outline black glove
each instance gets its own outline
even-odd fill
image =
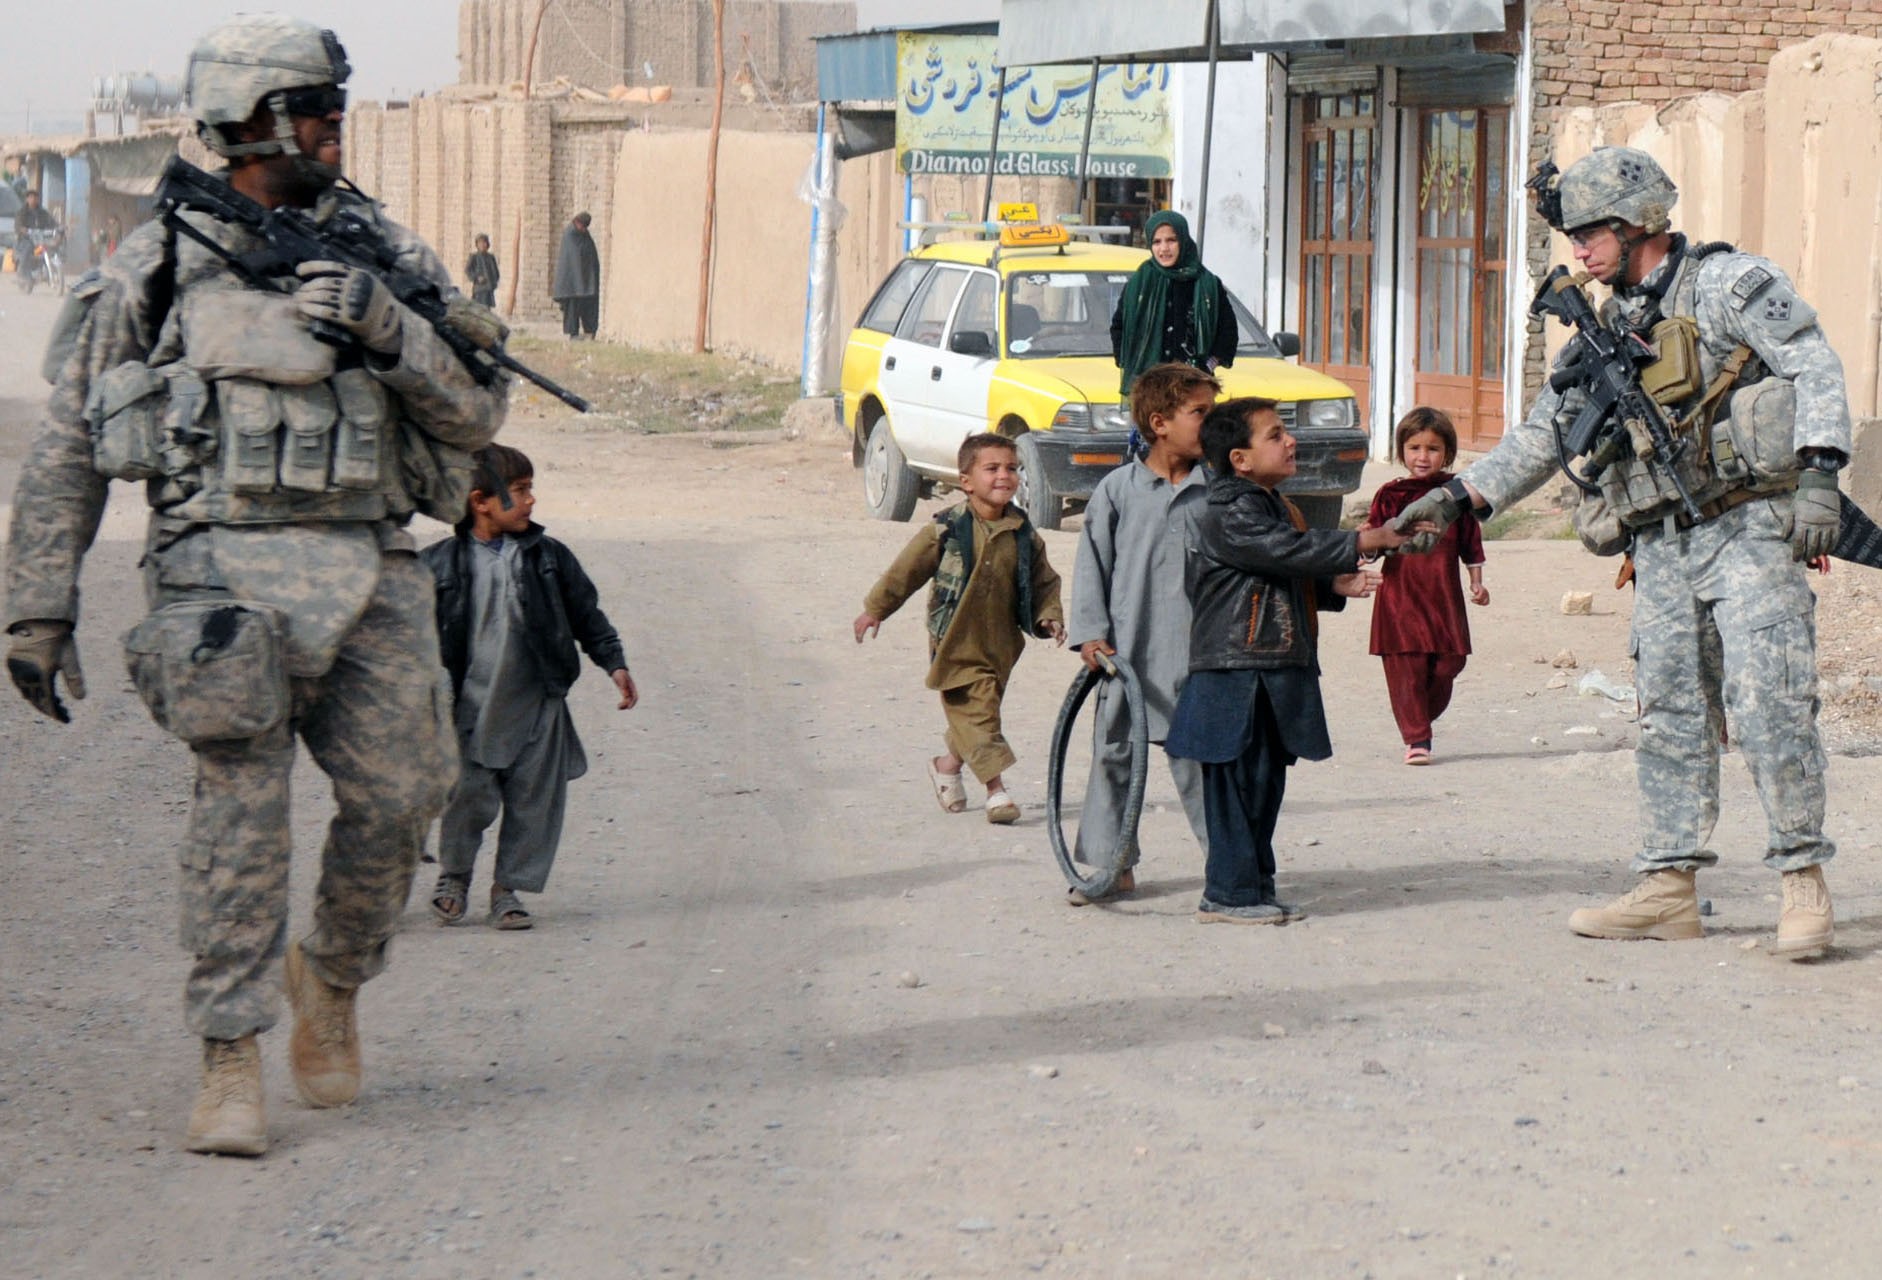
[[[1421,523],[1430,523],[1436,526],[1435,531],[1413,535],[1410,540],[1397,549],[1397,554],[1422,554],[1431,551],[1442,534],[1470,505],[1468,492],[1464,490],[1462,481],[1455,478],[1445,485],[1435,487],[1407,506],[1393,522],[1393,527],[1402,533]]]
[[[1840,532],[1841,500],[1836,474],[1806,467],[1799,475],[1798,486],[1793,499],[1793,520],[1790,532],[1790,541],[1794,560],[1805,561],[1831,554]]]
[[[71,622],[56,620],[29,620],[14,624],[9,630],[12,639],[7,658],[8,672],[19,691],[36,710],[63,723],[69,723],[70,716],[57,691],[55,677],[63,671],[68,691],[74,699],[83,700],[87,693]]]
[[[311,319],[328,322],[353,332],[366,347],[389,356],[401,350],[403,307],[383,282],[370,272],[329,261],[311,261],[300,264],[296,270],[303,281],[294,295],[299,309]]]

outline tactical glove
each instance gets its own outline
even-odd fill
[[[1795,560],[1804,561],[1831,554],[1840,532],[1841,498],[1835,473],[1806,468],[1799,475],[1798,486],[1793,499],[1793,520],[1789,538]]]
[[[368,349],[388,355],[397,353],[401,347],[403,308],[384,283],[373,273],[335,262],[319,260],[302,263],[296,271],[303,281],[294,295],[300,310],[311,319],[334,324],[353,333]]]
[[[12,639],[7,658],[8,672],[19,691],[36,710],[63,723],[69,723],[70,715],[58,695],[54,677],[64,672],[67,688],[73,698],[81,700],[86,697],[86,687],[71,622],[49,620],[30,620],[16,623],[9,630]]]
[[[1422,554],[1431,551],[1444,531],[1460,516],[1469,504],[1467,493],[1463,493],[1461,481],[1454,479],[1446,485],[1435,487],[1406,507],[1393,522],[1393,527],[1403,533],[1418,524],[1428,522],[1436,526],[1435,531],[1417,534],[1397,549],[1396,554]]]

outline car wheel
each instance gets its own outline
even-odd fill
[[[1043,460],[1043,455],[1031,433],[1021,433],[1015,442],[1021,474],[1016,501],[1027,514],[1035,528],[1043,530],[1057,530],[1061,528],[1063,515],[1062,495],[1054,489]]]
[[[879,520],[908,521],[912,515],[917,501],[918,479],[908,466],[902,452],[893,437],[888,416],[884,414],[873,424],[864,450],[863,475],[865,502],[871,516]]]

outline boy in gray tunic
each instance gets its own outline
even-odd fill
[[[630,710],[639,699],[617,633],[599,608],[595,587],[569,550],[533,523],[533,466],[521,451],[495,444],[477,453],[467,516],[454,535],[422,552],[435,580],[441,657],[453,683],[462,769],[441,823],[439,858],[442,870],[430,903],[440,923],[454,923],[466,914],[472,870],[484,832],[502,813],[488,921],[498,929],[527,929],[535,922],[515,893],[543,891],[558,846],[569,781],[584,775],[588,764],[564,698],[580,671],[576,643],[611,677],[620,695],[619,710]]]
[[[1070,637],[1088,667],[1099,667],[1098,654],[1120,654],[1139,677],[1152,741],[1162,742],[1189,666],[1191,608],[1185,589],[1185,555],[1206,504],[1206,477],[1202,467],[1201,427],[1221,388],[1214,376],[1185,364],[1165,363],[1145,371],[1132,386],[1130,407],[1139,432],[1151,442],[1147,455],[1107,474],[1096,487],[1086,509],[1074,575]],[[1095,866],[1122,866],[1113,895],[1134,891],[1137,848],[1118,848],[1131,756],[1129,709],[1123,690],[1115,681],[1099,685],[1091,765],[1075,847],[1077,861]],[[1195,761],[1167,757],[1190,825],[1204,851],[1208,849],[1201,768]],[[1069,905],[1086,906],[1093,900],[1076,888],[1067,891]]]

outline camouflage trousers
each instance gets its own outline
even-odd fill
[[[253,739],[200,743],[190,823],[182,854],[181,933],[183,946],[195,957],[185,988],[186,1025],[205,1038],[232,1039],[271,1027],[277,1019],[279,974],[289,916],[290,784],[297,735],[331,783],[337,811],[328,828],[310,931],[301,941],[311,971],[331,985],[355,988],[380,973],[418,861],[426,828],[442,808],[456,775],[458,756],[438,647],[431,576],[413,554],[396,550],[385,555],[376,589],[324,676],[293,679],[290,719]]]
[[[1630,644],[1635,661],[1641,711],[1637,763],[1642,847],[1632,862],[1639,873],[1713,865],[1718,855],[1706,847],[1718,818],[1721,736],[1725,728],[1749,767],[1768,822],[1765,865],[1782,872],[1829,861],[1835,847],[1823,834],[1826,759],[1818,737],[1814,597],[1787,541],[1788,498],[1751,500],[1687,531],[1652,525],[1638,532],[1634,552],[1637,587]]]

